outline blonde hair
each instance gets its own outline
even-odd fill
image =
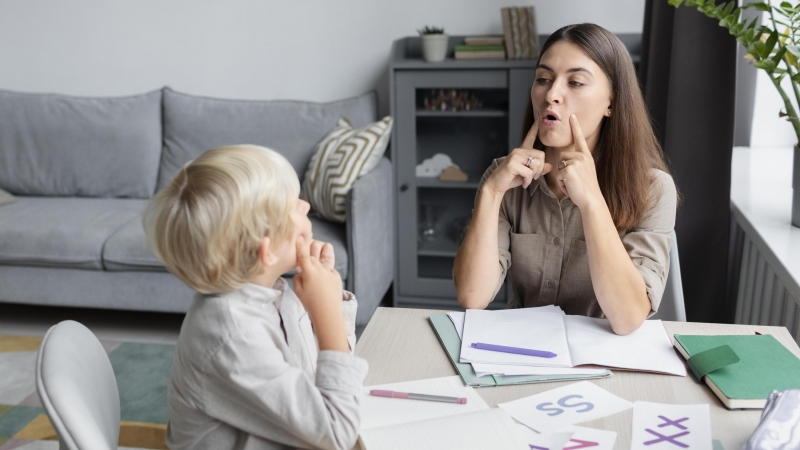
[[[227,292],[239,288],[263,270],[258,253],[265,236],[270,238],[270,251],[277,250],[293,233],[294,227],[290,217],[300,190],[298,177],[289,162],[274,150],[254,145],[238,145],[209,150],[182,168],[167,187],[158,193],[149,204],[144,214],[143,225],[150,247],[172,273],[194,290],[207,294]]]

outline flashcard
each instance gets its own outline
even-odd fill
[[[553,430],[599,418],[619,412],[632,407],[632,403],[614,395],[589,381],[582,381],[538,394],[498,405],[519,422],[539,432]]]
[[[524,437],[525,441],[529,446],[531,450],[563,450],[565,446],[569,441],[573,434],[571,431],[558,431],[542,434],[536,432],[524,425],[518,424],[520,431]]]
[[[702,450],[713,450],[709,408],[708,404],[679,405],[654,403],[637,401],[634,405],[632,438],[631,443],[631,450],[679,450],[683,449]]]
[[[612,431],[602,430],[593,428],[576,426],[571,426],[560,429],[553,433],[562,432],[571,432],[572,436],[563,448],[563,450],[576,450],[586,448],[591,448],[591,450],[612,450],[615,442],[617,433]]]

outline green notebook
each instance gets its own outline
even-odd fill
[[[674,334],[677,342],[675,346],[684,357],[697,378],[703,379],[728,409],[762,409],[770,392],[774,390],[800,389],[800,360],[771,335],[724,335],[710,336]]]
[[[586,380],[584,379],[601,378],[611,376],[611,371],[606,369],[604,374],[590,375],[531,375],[509,376],[497,375],[478,377],[470,364],[458,363],[460,354],[461,342],[455,327],[449,317],[445,314],[434,314],[429,316],[429,320],[435,331],[451,362],[467,386],[477,387],[522,384],[557,381]]]

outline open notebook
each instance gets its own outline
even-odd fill
[[[367,450],[382,449],[444,449],[449,448],[462,450],[494,448],[529,450],[519,427],[507,413],[497,408],[491,409],[473,388],[463,385],[459,376],[446,377],[365,387],[361,407],[361,431],[358,448]],[[459,404],[369,396],[370,389],[379,389],[447,396],[464,397],[468,399],[467,404]]]
[[[557,309],[527,308],[495,311],[477,310],[467,310],[464,317],[460,363],[469,363],[489,371],[496,371],[499,366],[525,366],[570,368],[583,365],[596,365],[624,369],[646,371],[686,376],[685,364],[675,352],[661,320],[647,320],[637,331],[625,336],[614,334],[607,320],[574,315],[564,315],[559,308],[551,307]],[[548,351],[558,354],[554,359],[476,349],[469,345],[475,342]]]

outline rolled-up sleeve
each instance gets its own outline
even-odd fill
[[[498,216],[498,253],[501,272],[498,282],[493,294],[492,299],[493,301],[503,284],[511,262],[510,245],[510,235],[511,225],[508,218],[505,198],[501,203],[500,212]],[[480,181],[475,198],[474,208],[477,206],[482,185],[505,158],[503,157],[494,160],[490,167],[484,173]]]
[[[654,175],[649,194],[650,200],[648,208],[643,217],[635,227],[621,238],[623,244],[632,261],[645,282],[647,293],[651,303],[651,315],[657,312],[663,295],[670,265],[670,250],[673,243],[672,232],[675,225],[677,202],[677,194],[674,182],[670,175],[658,169]]]

